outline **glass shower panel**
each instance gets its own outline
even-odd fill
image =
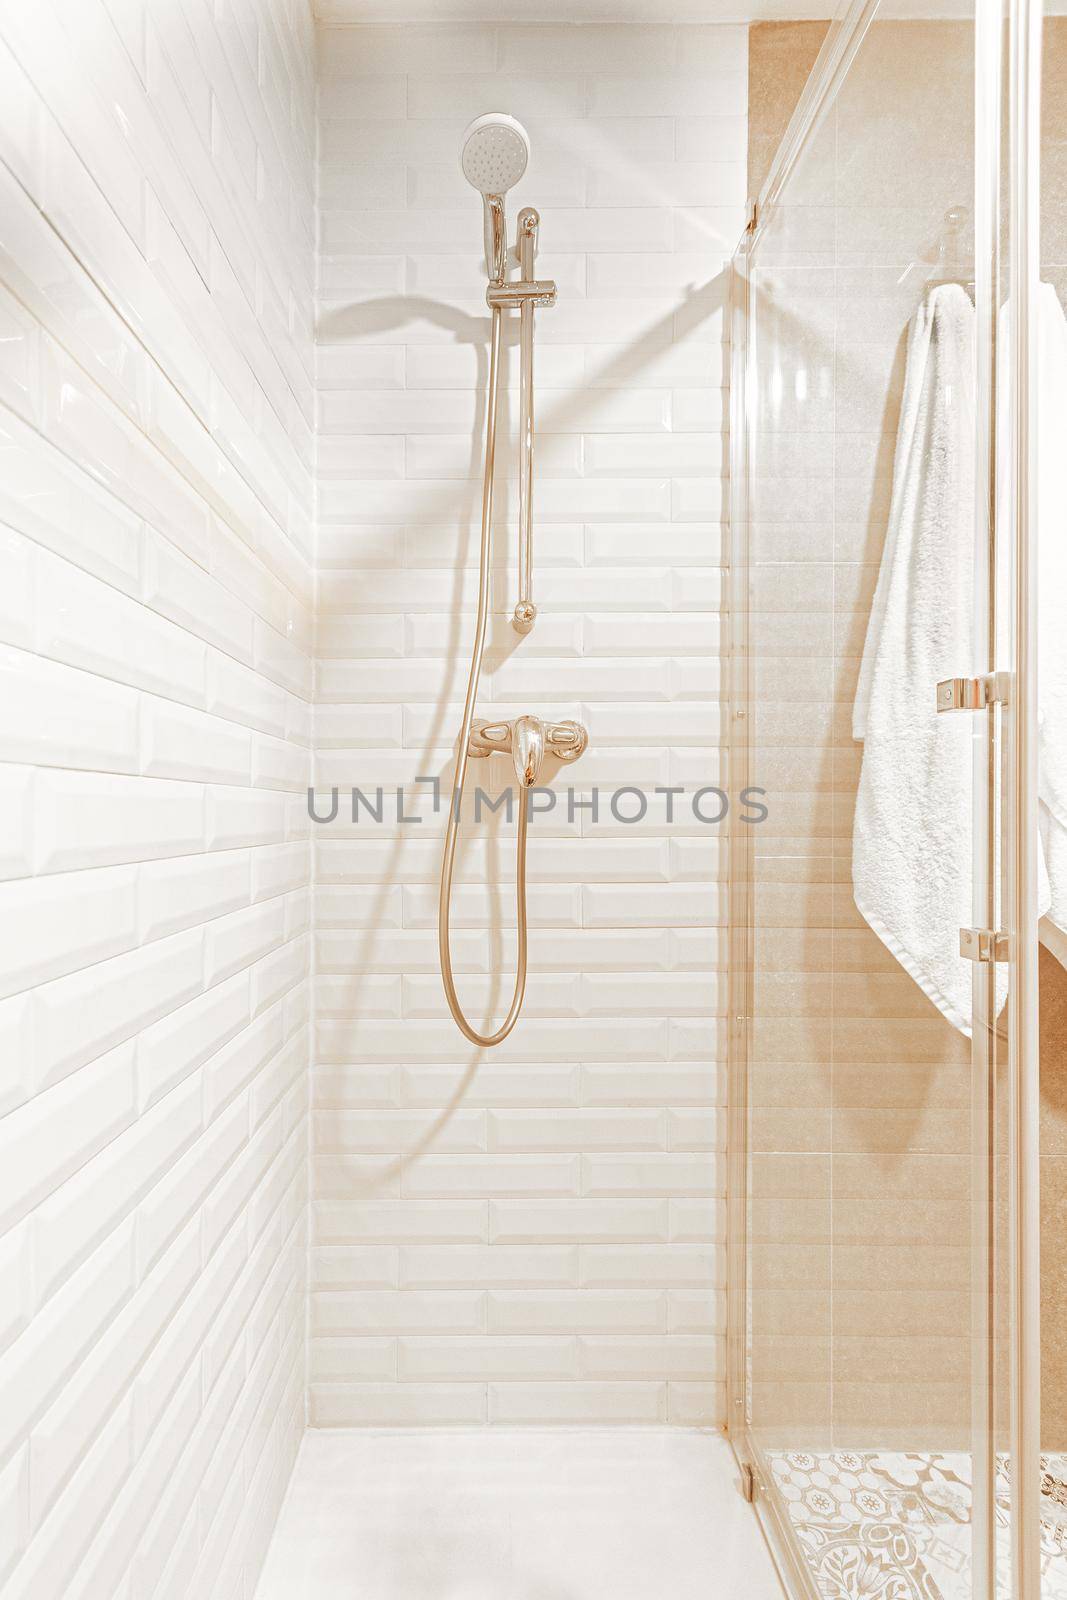
[[[1067,329],[1046,246],[1056,233],[1045,229],[1041,181],[1056,183],[1062,126],[1046,120],[1057,104],[1057,36],[1044,25],[1040,0],[1011,0],[1002,28],[1007,40],[999,96],[1001,136],[998,166],[1001,257],[995,296],[995,559],[993,571],[993,664],[1007,685],[999,713],[999,926],[1005,931],[1007,992],[989,1028],[993,1091],[992,1419],[994,1426],[993,1526],[996,1600],[1032,1600],[1067,1593],[1062,1510],[1066,1490],[1054,1442],[1055,1387],[1041,1404],[1041,1311],[1054,1284],[1063,1213],[1048,1214],[1043,1151],[1055,1148],[1056,1114],[1044,1115],[1039,1091],[1053,1086],[1062,1049],[1056,1025],[1067,916],[1062,887],[1056,739],[1063,680],[1060,670],[1064,581],[1056,581],[1063,522],[1063,428],[1067,407]]]
[[[1062,926],[1067,920],[1055,862],[1050,862],[1052,906],[1040,925],[1042,941],[1039,951],[1040,1086],[1041,1366],[1040,1444],[1041,1452],[1041,1600],[1067,1600],[1067,1226],[1067,937]],[[1043,20],[1041,83],[1040,262],[1042,289],[1042,341],[1048,355],[1064,348],[1064,311],[1067,306],[1067,18],[1060,7],[1047,6]],[[1067,607],[1063,580],[1050,565],[1047,610],[1038,605],[1039,676],[1055,682],[1056,666],[1045,659],[1044,646]],[[1067,396],[1055,380],[1040,396],[1039,447],[1064,426],[1062,402]],[[1039,572],[1063,537],[1056,522],[1058,497],[1053,486],[1051,505],[1040,507],[1037,532]],[[1054,733],[1056,752],[1064,746],[1064,732],[1058,727]],[[1052,820],[1045,814],[1045,845]]]
[[[749,1167],[750,1425],[769,1450],[815,1451],[832,1446],[830,1335],[830,1004],[833,928],[833,486],[835,213],[828,181],[837,135],[831,118],[810,142],[781,201],[770,216],[751,264],[750,301],[754,384],[750,392],[749,610],[751,783],[767,790],[768,817],[752,837],[753,931],[749,1087]]]
[[[747,586],[735,708],[745,729],[743,778],[767,791],[768,818],[736,851],[734,916],[747,902],[752,928],[734,944],[746,972],[733,993],[745,1082],[747,1278],[734,1313],[744,1315],[744,1349],[735,1352],[749,1450],[767,1521],[784,1529],[798,1591],[833,1597],[939,1595],[945,1600],[988,1600],[993,1484],[989,1318],[993,1281],[991,1097],[972,1071],[971,967],[951,950],[942,970],[912,925],[899,934],[901,883],[933,921],[971,926],[991,856],[981,824],[990,768],[985,715],[938,718],[934,696],[944,654],[932,649],[929,685],[908,675],[909,652],[930,640],[901,623],[899,685],[882,670],[856,710],[862,658],[875,625],[883,663],[893,617],[871,617],[889,529],[906,525],[905,491],[927,508],[939,483],[947,522],[929,547],[953,577],[927,619],[931,638],[955,629],[961,674],[980,670],[990,563],[984,502],[991,497],[992,210],[977,186],[974,17],[946,21],[853,10],[854,31],[820,115],[782,185],[760,211],[739,268],[744,430],[737,501]],[[861,778],[872,728],[904,709],[920,734],[951,743],[949,767],[926,769],[903,742],[897,767]],[[854,816],[887,817],[886,793],[896,807],[882,863],[868,835],[854,855]],[[985,107],[980,107],[982,176],[995,180]],[[987,252],[975,271],[976,209]]]
[[[1067,1123],[1064,1065],[1067,1055],[1067,878],[1060,777],[1066,740],[1063,608],[1067,581],[1062,565],[1064,505],[1063,438],[1067,414],[1067,326],[1064,319],[1064,195],[1067,191],[1063,116],[1067,103],[1067,23],[1054,7],[1016,0],[1010,9],[1002,115],[1001,203],[1004,239],[998,322],[996,665],[1010,676],[1011,698],[1002,715],[1002,902],[1011,955],[1011,990],[995,1026],[995,1330],[994,1357],[996,1600],[1062,1600],[1067,1594],[1067,1449],[1063,1338],[1064,1210],[1061,1176]]]

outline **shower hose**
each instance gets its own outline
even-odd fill
[[[457,756],[448,811],[441,872],[439,908],[439,943],[441,971],[448,1005],[455,1022],[466,1037],[478,1047],[492,1047],[502,1042],[514,1028],[522,1007],[527,975],[527,924],[526,865],[529,791],[524,783],[519,786],[516,849],[516,892],[517,958],[514,990],[507,1014],[495,1033],[480,1033],[465,1016],[458,998],[453,974],[450,943],[450,915],[454,866],[470,751],[470,742],[482,667],[489,609],[494,474],[502,319],[501,307],[493,306],[491,316],[490,359],[487,400],[485,456],[483,486],[477,620]]]

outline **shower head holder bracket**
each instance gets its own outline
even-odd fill
[[[531,280],[519,279],[498,283],[490,283],[486,292],[486,300],[491,309],[496,306],[507,309],[521,308],[525,302],[537,307],[550,307],[556,304],[557,288],[554,280]]]

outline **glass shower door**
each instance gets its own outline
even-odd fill
[[[1039,1063],[1039,1156],[1041,1383],[1040,1402],[1041,1600],[1063,1600],[1067,1593],[1067,1033],[1067,942],[1059,850],[1045,801],[1058,803],[1059,785],[1041,785],[1039,772],[1039,814],[1049,868],[1051,907],[1040,925],[1041,943],[1038,949]],[[1067,17],[1058,3],[1044,7],[1041,67],[1040,172],[1036,198],[1040,208],[1040,286],[1036,333],[1039,363],[1037,556],[1039,696],[1061,682],[1063,615],[1067,585],[1057,558],[1063,546],[1063,485],[1055,480],[1067,414],[1067,346],[1063,311],[1067,303],[1067,211],[1064,204],[1067,181]],[[1042,717],[1041,738],[1058,775],[1067,745],[1067,725],[1056,713]],[[1059,350],[1059,370],[1040,367]]]
[[[911,9],[854,5],[827,38],[735,264],[732,563],[733,782],[766,788],[767,823],[732,839],[730,1426],[793,1592],[838,1600],[939,1595],[944,1600],[1037,1600],[1036,1278],[1034,725],[1030,478],[1014,466],[1028,447],[1027,309],[1034,268],[1024,229],[1033,207],[1033,26],[985,0],[971,16],[935,22]],[[952,544],[953,578],[928,606],[929,637],[905,610],[879,644],[882,677],[860,711],[860,687],[882,573],[900,536],[935,564]],[[904,706],[934,763],[913,762],[907,744],[877,781],[896,787],[891,827],[872,829],[872,746]],[[945,527],[909,528],[907,495],[929,498],[941,473]],[[899,890],[905,885],[937,926],[940,946],[899,918]],[[896,848],[883,882],[873,844]],[[931,671],[908,678],[917,651]]]

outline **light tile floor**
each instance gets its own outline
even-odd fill
[[[768,1453],[768,1463],[823,1600],[972,1600],[970,1456],[960,1454],[923,1454],[898,1451],[811,1453],[793,1451]],[[1041,1570],[1042,1600],[1067,1600],[1067,1456],[1047,1456],[1042,1458]],[[1005,1464],[997,1473],[996,1510],[998,1541],[1005,1550],[1010,1508],[1010,1482]],[[997,1592],[1010,1593],[1006,1553]]]
[[[782,1600],[782,1592],[753,1512],[740,1497],[731,1450],[722,1435],[682,1430],[502,1430],[457,1432],[307,1432],[255,1600],[743,1600]]]

